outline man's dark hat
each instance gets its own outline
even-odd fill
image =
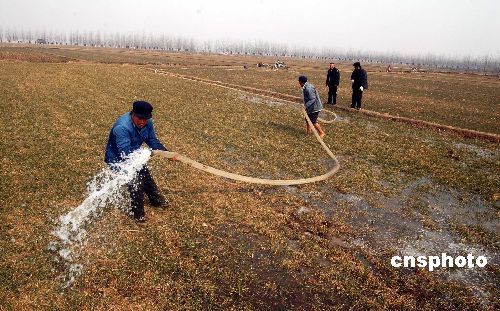
[[[308,79],[306,76],[302,75],[298,77],[298,81],[301,83],[306,83]]]
[[[151,104],[145,101],[137,101],[133,102],[133,107],[132,112],[138,117],[144,119],[148,119],[152,118],[152,114],[153,108]]]
[[[356,62],[352,65],[355,67],[361,67],[361,66],[360,62]]]

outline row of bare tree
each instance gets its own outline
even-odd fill
[[[456,71],[500,75],[500,50],[494,55],[490,54],[479,57],[467,56],[456,57],[442,56],[431,54],[408,55],[397,53],[378,53],[367,51],[358,51],[327,48],[321,49],[292,46],[264,41],[250,42],[239,42],[218,40],[202,41],[180,37],[174,37],[162,34],[131,33],[127,34],[119,33],[103,33],[99,31],[83,31],[60,32],[4,28],[0,26],[0,42],[17,43],[29,43],[102,47],[175,51],[179,51],[249,55],[324,59],[328,60],[359,61],[366,63],[374,63],[400,65],[408,66],[418,70],[429,68],[447,71]]]

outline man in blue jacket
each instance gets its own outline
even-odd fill
[[[151,104],[145,101],[135,101],[131,112],[128,112],[119,117],[111,129],[109,136],[105,154],[105,162],[110,165],[123,161],[123,158],[139,148],[145,142],[152,150],[167,150],[159,141],[154,130],[153,123],[151,119],[153,108]],[[144,193],[146,193],[152,206],[157,207],[164,207],[168,206],[168,202],[158,189],[146,165],[138,173],[134,180],[127,186],[130,193],[132,210],[135,221],[144,222]]]
[[[319,113],[323,108],[319,95],[314,85],[310,84],[306,76],[301,75],[298,79],[299,83],[303,90],[304,104],[305,109],[311,121],[311,122],[318,132],[319,136],[322,138],[325,134],[320,125],[317,121]],[[309,134],[312,130],[308,123],[306,121],[306,132]]]

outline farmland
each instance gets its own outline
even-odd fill
[[[173,73],[297,96],[301,95],[295,79],[300,74],[306,74],[325,100],[324,78],[327,60],[286,59],[287,71],[255,67],[258,62],[273,63],[276,57],[209,55],[109,49],[18,47],[0,46],[0,72],[2,139],[1,209],[0,305],[7,310],[54,309],[292,309],[296,310],[389,308],[412,309],[498,309],[498,252],[500,173],[499,144],[370,117],[354,111],[335,110],[340,119],[323,127],[327,134],[323,139],[340,161],[340,172],[324,182],[300,186],[274,187],[239,183],[212,176],[175,162],[153,157],[147,165],[172,204],[166,211],[146,207],[147,223],[139,226],[112,205],[88,230],[87,244],[82,250],[83,273],[71,287],[63,290],[58,276],[63,272],[47,247],[54,238],[51,234],[58,217],[79,205],[85,196],[85,184],[103,168],[104,149],[110,128],[117,117],[129,110],[133,100],[146,99],[154,105],[154,120],[158,137],[168,148],[204,163],[227,171],[264,178],[285,179],[315,176],[328,170],[327,157],[313,136],[308,136],[297,105],[271,98],[160,74]],[[367,64],[370,88],[363,97],[365,109],[500,135],[500,81],[491,77],[433,72],[409,73],[404,68],[386,74],[384,64]],[[489,263],[485,268],[428,270],[391,267],[391,256],[416,254],[439,255],[443,252],[455,255],[486,255]],[[350,104],[349,81],[351,63],[338,63],[342,74],[338,105],[346,107]]]

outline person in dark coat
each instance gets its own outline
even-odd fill
[[[326,81],[326,85],[328,88],[328,99],[327,104],[337,105],[336,104],[337,96],[337,92],[340,80],[340,71],[336,68],[334,63],[332,62],[327,73]]]
[[[361,68],[360,62],[355,62],[353,65],[355,68],[351,75],[352,91],[352,101],[351,108],[361,109],[361,106],[363,91],[368,89],[367,74],[365,70]]]
[[[153,126],[152,117],[152,112],[153,108],[151,104],[145,101],[134,101],[132,110],[120,116],[111,128],[106,148],[105,157],[105,162],[110,166],[123,161],[126,156],[138,149],[144,142],[153,150],[167,150],[158,139]],[[165,197],[159,191],[151,175],[146,164],[137,174],[135,178],[129,183],[128,188],[130,194],[132,211],[134,219],[139,222],[144,222],[144,192],[147,195],[152,206],[157,207],[166,207],[169,203]]]

